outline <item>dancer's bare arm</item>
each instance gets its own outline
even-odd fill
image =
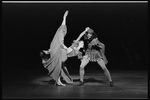
[[[64,41],[62,41],[60,46],[62,49],[66,49],[68,48],[64,45]]]
[[[78,42],[83,35],[85,34],[88,29],[90,29],[88,26],[79,36],[75,41],[74,39],[74,42]]]

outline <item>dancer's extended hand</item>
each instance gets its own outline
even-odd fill
[[[87,31],[91,28],[88,27],[86,27],[85,31]]]
[[[72,44],[79,42],[77,40],[73,40],[73,43]]]

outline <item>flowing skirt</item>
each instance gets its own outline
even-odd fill
[[[90,61],[95,62],[98,60],[103,59],[106,65],[108,62],[108,61],[105,56],[102,50],[100,48],[100,51],[95,49],[87,49],[86,53],[84,54],[87,55],[88,55]]]
[[[63,68],[62,67],[62,63],[66,61],[67,59],[67,52],[63,49],[59,48],[53,57],[51,57],[45,64],[44,62],[44,66],[47,70],[48,68],[49,73],[48,74],[56,81],[58,81],[59,76],[62,76],[65,80],[68,84],[69,83],[73,82],[69,74],[67,69],[65,68],[67,67]]]

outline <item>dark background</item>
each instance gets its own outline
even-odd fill
[[[72,41],[76,39],[82,31],[84,31],[86,27],[92,28],[97,34],[100,41],[105,44],[106,48],[106,56],[108,60],[107,68],[110,70],[148,70],[148,8],[148,3],[121,3],[123,4],[116,3],[112,3],[108,4],[100,3],[78,4],[80,3],[64,4],[55,4],[2,4],[2,72],[3,78],[19,75],[31,75],[34,73],[39,74],[43,73],[43,74],[47,75],[48,71],[42,66],[41,59],[39,55],[39,51],[49,49],[52,38],[62,22],[63,16],[66,10],[69,10],[69,13],[67,17],[67,34],[65,38],[65,44],[68,48],[71,45]],[[77,72],[77,74],[79,70],[80,60],[79,61],[77,57],[69,58],[66,62],[67,67],[70,73]],[[88,72],[88,70],[101,70],[97,63],[89,63],[85,68]]]

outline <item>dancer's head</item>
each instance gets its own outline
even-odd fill
[[[97,37],[97,36],[93,29],[89,29],[89,31],[88,29],[85,35],[84,34],[84,39],[89,39]]]
[[[40,57],[45,61],[47,61],[50,57],[50,53],[46,54],[45,52],[41,51],[40,53]]]

